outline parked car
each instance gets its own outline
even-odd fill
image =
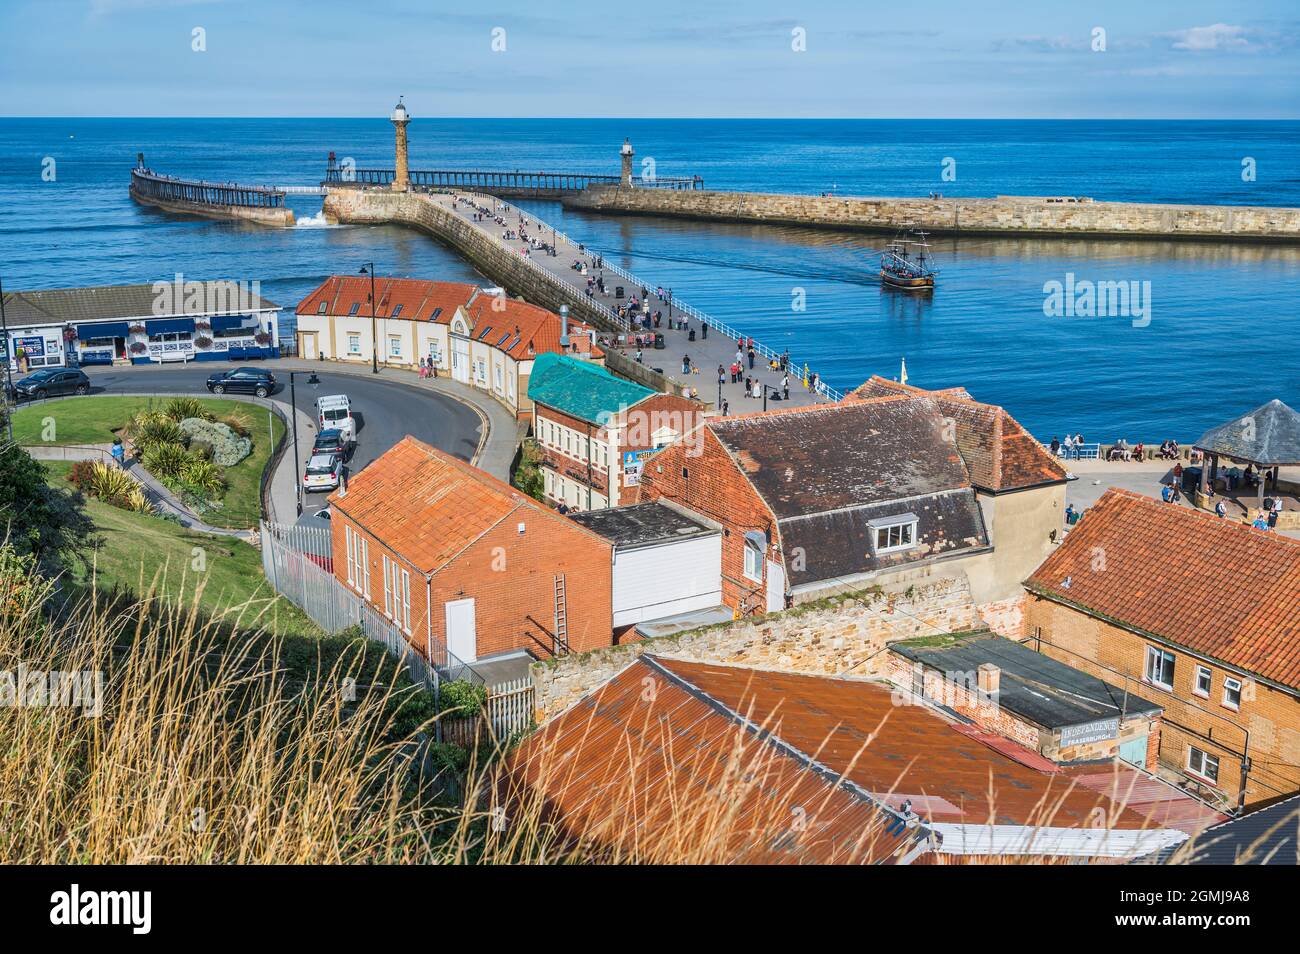
[[[273,392],[276,386],[276,379],[269,371],[251,367],[240,368],[211,375],[206,382],[207,389],[214,394],[233,393],[250,393],[260,397],[265,397]]]
[[[337,428],[326,428],[319,432],[313,444],[312,452],[313,456],[319,454],[335,454],[345,459],[347,458],[350,444],[344,431]]]
[[[57,368],[37,371],[15,382],[12,387],[13,396],[17,400],[31,399],[36,400],[61,395],[73,394],[84,395],[90,390],[90,380],[84,372],[78,369]]]
[[[335,454],[313,454],[309,460],[303,478],[304,491],[330,491],[338,488],[341,479],[343,465],[342,458]]]
[[[316,404],[318,412],[318,425],[322,431],[329,429],[336,429],[342,432],[345,441],[350,443],[356,440],[356,425],[351,413],[350,399],[342,394],[323,396],[317,399]]]

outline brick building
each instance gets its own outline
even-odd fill
[[[1049,549],[1063,513],[1063,474],[1046,453],[1040,471],[1025,478],[1018,464],[1023,447],[982,431],[982,415],[961,404],[962,424],[925,392],[910,392],[734,417],[705,419],[697,431],[652,457],[643,468],[640,491],[644,501],[665,497],[723,526],[723,590],[725,603],[740,612],[771,611],[843,590],[947,576],[967,578],[978,602],[985,603],[1019,593],[1020,583]],[[1044,497],[1018,509],[1015,520],[985,500],[1028,482]],[[991,488],[987,493],[974,484],[972,470]],[[991,426],[999,426],[1003,416],[995,413]]]
[[[416,648],[437,664],[447,664],[446,653],[465,663],[518,653],[541,657],[611,645],[611,545],[604,539],[470,465],[408,436],[365,468],[331,496],[333,565],[336,578],[397,625]]]
[[[558,354],[542,354],[535,358],[527,392],[533,407],[533,433],[542,454],[546,498],[578,511],[618,506],[634,496],[644,457],[695,429],[704,412],[704,405],[680,396],[658,392],[616,376],[592,362]]]
[[[371,282],[368,276],[332,275],[297,305],[297,342],[300,356],[372,365],[372,323],[379,342],[379,364],[415,370],[422,359],[431,360],[439,372],[487,393],[521,418],[529,414],[528,381],[537,354],[567,352],[598,361],[604,357],[595,343],[592,327],[570,320],[567,347],[560,342],[565,333],[560,317],[546,309],[468,284],[403,278],[375,277],[375,320],[370,317]]]
[[[1088,510],[1057,551],[1026,581],[1025,631],[1045,653],[1123,685],[1164,708],[1159,763],[1205,797],[1218,799],[1228,808],[1247,806],[1300,790],[1300,542],[1125,491],[1112,489]]]

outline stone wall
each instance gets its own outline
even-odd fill
[[[131,189],[131,197],[138,203],[159,208],[169,212],[223,220],[240,220],[273,227],[292,228],[295,223],[294,212],[286,207],[264,207],[225,205],[211,205],[185,202],[167,201],[144,196]]]
[[[712,191],[593,187],[563,199],[566,206],[601,212],[674,216],[736,222],[765,222],[863,231],[891,232],[918,227],[935,234],[1012,234],[1028,236],[1105,237],[1300,242],[1300,208],[1209,206],[1108,202],[1059,203],[1031,197],[963,198],[855,198]]]
[[[623,644],[532,665],[538,723],[560,712],[625,668],[644,651],[690,660],[732,663],[777,670],[815,674],[867,676],[882,672],[887,661],[884,646],[894,640],[979,628],[982,624],[964,580],[943,580],[930,585],[897,591],[868,591],[818,604],[810,604],[780,613],[743,619],[664,637]]]

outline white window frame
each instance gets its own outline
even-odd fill
[[[1196,674],[1193,686],[1193,694],[1205,698],[1209,698],[1213,688],[1213,672],[1207,667],[1198,665],[1196,668]],[[1203,690],[1201,684],[1204,679],[1205,686]]]
[[[1226,708],[1228,708],[1234,711],[1239,711],[1242,696],[1243,684],[1242,680],[1230,677],[1225,677],[1222,704]],[[1236,695],[1236,702],[1230,701],[1229,696],[1229,691],[1234,691]],[[1235,683],[1235,689],[1231,688]]]
[[[348,333],[348,353],[358,355],[362,354],[361,343],[361,334]]]
[[[402,627],[409,636],[411,632],[410,609],[410,575],[408,570],[402,568],[401,576]]]
[[[895,552],[916,547],[918,519],[913,518],[908,520],[896,522],[881,522],[872,524],[874,549],[877,554]],[[890,542],[890,538],[897,530],[897,542]],[[882,546],[881,537],[883,532],[885,542]]]
[[[1189,746],[1187,760],[1187,771],[1195,777],[1206,781],[1217,786],[1220,767],[1220,759],[1194,746]],[[1211,762],[1213,766],[1213,773],[1210,772]]]
[[[393,618],[392,591],[390,585],[390,562],[388,557],[385,553],[382,558],[384,593],[384,613],[391,621]]]
[[[747,533],[743,539],[743,572],[746,579],[760,584],[763,580],[763,565],[766,554],[763,549],[753,545],[753,540]],[[753,564],[751,568],[751,559]]]
[[[389,353],[389,357],[396,357],[400,358],[402,355],[402,338],[398,335],[389,335],[389,344],[390,348]]]
[[[371,596],[370,575],[370,566],[368,558],[368,540],[359,534],[360,542],[360,548],[362,571],[363,594],[368,600]]]
[[[345,525],[346,577],[347,583],[355,589],[356,585],[355,563],[354,554],[354,532],[350,526]]]
[[[1168,691],[1172,691],[1176,668],[1177,657],[1172,653],[1159,647],[1147,644],[1143,675],[1143,681],[1149,684]],[[1154,659],[1163,662],[1165,656],[1170,660],[1169,670],[1170,676],[1168,683],[1161,681],[1152,675],[1152,663]]]

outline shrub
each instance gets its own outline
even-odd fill
[[[198,439],[192,439],[189,444],[188,449],[192,457],[202,459],[207,461],[211,461],[214,455],[214,449],[211,444],[206,441]]]
[[[177,397],[168,401],[163,410],[162,415],[172,421],[178,423],[187,418],[198,418],[206,420],[213,420],[214,416],[198,399],[190,397]]]
[[[177,423],[157,412],[143,412],[131,420],[126,427],[127,434],[137,447],[147,452],[151,448],[158,445],[180,444],[185,437]]]
[[[185,470],[191,459],[186,453],[184,447],[178,443],[160,443],[151,445],[146,451],[143,460],[144,465],[154,476],[163,481],[182,479]]]
[[[116,506],[129,511],[145,514],[150,514],[154,513],[154,508],[141,486],[136,483],[119,501],[115,502]]]
[[[80,460],[73,463],[67,475],[66,479],[70,482],[83,494],[90,495],[94,476],[94,462],[89,460]]]
[[[227,426],[238,435],[242,437],[247,437],[251,436],[252,420],[250,416],[240,411],[234,411],[216,420]]]
[[[133,490],[138,490],[139,486],[135,480],[124,471],[115,466],[96,461],[92,463],[93,473],[89,482],[89,494],[115,506],[122,506]]]
[[[445,683],[440,688],[439,702],[449,716],[471,717],[479,714],[487,700],[487,688],[462,679],[458,679]]]
[[[183,468],[181,476],[185,483],[195,489],[210,495],[216,495],[224,489],[225,483],[221,469],[209,460],[191,456]]]
[[[235,466],[252,452],[252,442],[248,438],[239,436],[227,424],[195,418],[186,418],[179,423],[180,430],[192,441],[198,440],[211,445],[213,452],[213,461],[218,465],[224,467]]]

